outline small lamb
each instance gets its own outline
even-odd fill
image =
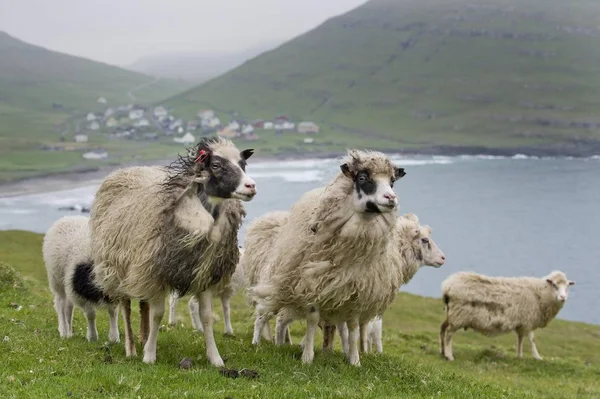
[[[556,316],[563,306],[568,296],[568,287],[575,284],[574,280],[570,282],[562,271],[554,271],[544,278],[524,277],[509,278],[501,277],[490,277],[470,272],[459,272],[448,277],[442,284],[442,291],[446,312],[446,320],[442,323],[440,331],[440,349],[442,356],[451,361],[454,360],[452,349],[452,337],[457,330],[470,328],[488,336],[492,336],[515,331],[518,337],[517,356],[523,357],[523,337],[527,335],[532,348],[533,358],[541,360],[534,341],[534,329],[545,327]]]

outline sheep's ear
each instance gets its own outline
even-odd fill
[[[351,179],[354,179],[354,175],[349,166],[348,163],[345,163],[341,165],[340,168],[343,174],[347,177]]]
[[[547,283],[551,285],[552,286],[554,286],[554,282],[550,279],[546,279]]]
[[[240,156],[241,154],[242,159],[247,160],[254,154],[254,149],[246,149],[242,151],[241,150]]]
[[[575,285],[575,281],[569,281],[568,284],[570,286]]]
[[[395,167],[394,165],[394,169],[395,179],[398,180],[405,176],[406,174],[405,169],[403,168]]]

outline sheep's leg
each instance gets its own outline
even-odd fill
[[[276,320],[276,326],[275,341],[276,345],[281,345],[285,344],[289,333],[289,325],[294,320],[283,312],[278,312]]]
[[[342,322],[337,324],[337,328],[340,336],[341,342],[342,351],[347,355],[348,355],[348,329],[347,324],[346,322]]]
[[[200,313],[198,300],[194,297],[193,297],[189,300],[188,305],[189,311],[192,324],[193,328],[198,331],[203,332],[203,328],[199,313],[199,311]]]
[[[522,358],[523,356],[523,347],[524,335],[522,331],[516,331],[517,335],[517,357]]]
[[[109,332],[108,336],[109,342],[116,342],[114,343],[120,342],[120,336],[118,328],[118,308],[114,305],[109,305],[107,310],[109,315]]]
[[[213,366],[219,367],[223,367],[224,363],[219,353],[214,339],[213,326],[212,295],[212,291],[207,290],[197,295],[199,306],[199,312],[201,321],[203,326],[207,358]]]
[[[54,299],[54,305],[58,318],[58,328],[59,336],[62,338],[66,337],[66,326],[65,313],[64,309],[66,302],[66,298],[55,294]]]
[[[293,344],[290,330],[289,325],[286,329],[285,342],[286,344],[291,345]]]
[[[150,322],[150,307],[147,301],[143,300],[139,300],[140,318],[140,327],[138,336],[138,340],[143,346],[147,341],[149,336]]]
[[[230,297],[226,294],[222,294],[220,297],[221,300],[224,319],[225,331],[225,335],[229,335],[233,337],[234,333],[231,323],[230,316]]]
[[[255,310],[256,314],[252,344],[257,346],[260,342],[262,333],[265,340],[271,340],[270,334],[265,338],[265,328],[268,327],[268,322],[270,317],[268,313],[264,311],[263,307],[261,305],[257,305]]]
[[[169,296],[169,311],[168,324],[171,326],[176,326],[177,322],[177,307],[179,299],[179,297],[177,293],[176,292],[172,292]]]
[[[65,327],[65,336],[68,337],[72,337],[73,335],[72,322],[73,316],[74,304],[67,298],[65,298],[64,307],[63,307],[65,315],[64,317]]]
[[[273,339],[273,335],[271,331],[270,324],[269,325],[270,315],[265,321],[265,322],[262,328],[262,336],[264,340],[271,342]]]
[[[335,335],[336,326],[334,324],[327,322],[325,322],[323,328],[323,351],[332,350],[333,350],[333,346]]]
[[[98,334],[96,324],[96,311],[95,307],[91,306],[87,306],[84,308],[84,312],[87,322],[87,326],[86,339],[90,342],[98,340]]]
[[[532,331],[531,330],[528,334],[528,336],[534,358],[538,360],[542,360],[542,358],[539,353],[536,346],[534,339],[534,332]]]
[[[454,334],[455,331],[454,326],[448,325],[445,332],[444,337],[444,355],[447,360],[452,361],[454,360],[452,348],[452,338]]]
[[[165,297],[159,297],[161,298],[148,302],[144,301],[149,308],[149,328],[149,332],[144,348],[144,353],[143,362],[150,364],[154,364],[156,361],[156,354],[158,333],[165,311]]]
[[[359,326],[359,330],[360,338],[359,345],[360,343],[359,349],[360,353],[367,353],[369,349],[368,346],[369,346],[368,341],[369,341],[368,322],[364,323],[360,323]]]
[[[382,320],[378,320],[380,321],[376,324],[376,328],[374,332],[374,336],[372,337],[372,341],[374,341],[377,353],[381,353],[383,352],[382,343]]]
[[[440,328],[439,340],[440,350],[440,354],[445,357],[445,333],[449,324],[447,320],[445,320],[442,324]]]
[[[137,356],[137,352],[133,338],[133,333],[131,323],[131,299],[125,299],[120,301],[120,305],[122,308],[122,312],[125,325],[125,347],[126,357],[133,357]]]
[[[305,342],[303,350],[302,358],[302,362],[306,364],[312,363],[314,356],[314,340],[316,331],[320,318],[320,314],[316,308],[312,307],[306,316],[307,326],[307,331],[305,337]]]
[[[358,347],[360,336],[360,327],[359,323],[357,319],[353,319],[346,322],[348,330],[348,349],[347,356],[349,363],[356,366],[360,366],[360,359],[359,354]]]

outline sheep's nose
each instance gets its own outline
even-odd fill
[[[445,256],[441,256],[441,258],[444,262],[446,258]]]
[[[559,295],[559,299],[560,301],[564,301],[566,300],[566,296],[564,295]]]
[[[250,189],[254,189],[256,188],[256,184],[254,183],[247,183],[246,182],[245,187]]]
[[[387,193],[386,195],[385,193],[383,197],[390,201],[391,202],[396,200],[396,195],[394,194]]]

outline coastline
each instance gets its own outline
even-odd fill
[[[511,157],[521,155],[532,157],[555,157],[586,158],[600,155],[600,141],[584,141],[580,140],[557,145],[530,147],[502,148],[493,148],[481,146],[431,146],[420,148],[370,148],[388,154],[396,154],[410,156],[486,156]],[[130,166],[165,165],[169,164],[172,160],[154,160],[116,165],[109,165],[93,168],[60,172],[51,174],[41,175],[0,183],[0,198],[10,197],[73,189],[98,184],[110,173],[117,169]],[[334,158],[344,155],[345,151],[323,152],[319,153],[301,152],[282,153],[274,155],[262,155],[253,157],[253,161],[257,162],[280,161],[292,161],[306,159],[317,159]]]

